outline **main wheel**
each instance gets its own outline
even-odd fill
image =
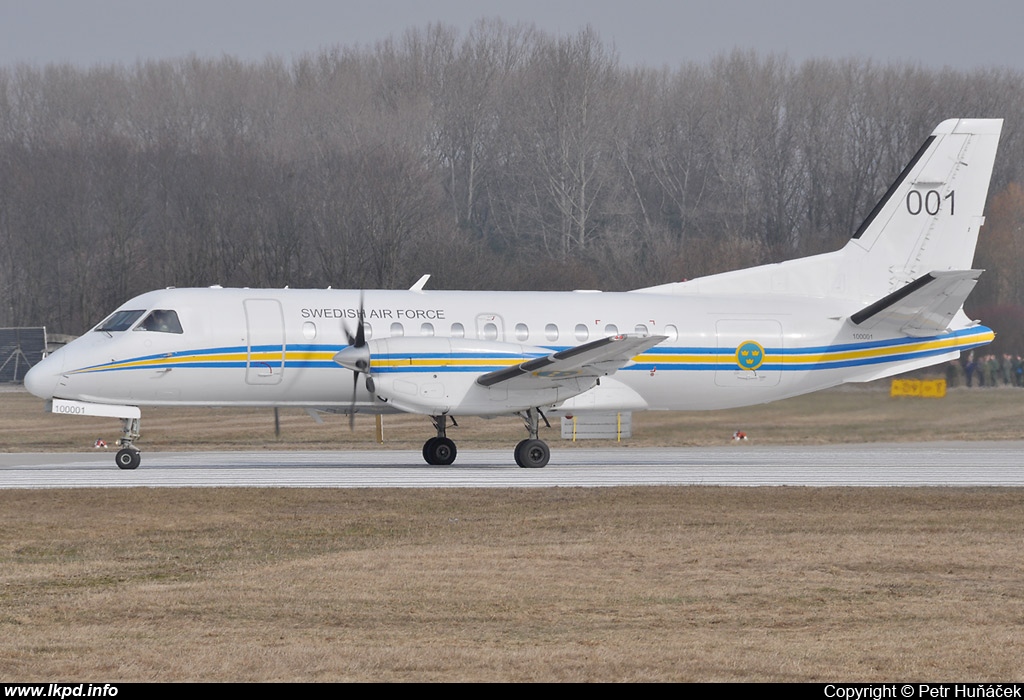
[[[427,463],[433,465],[450,465],[455,461],[457,454],[457,449],[455,444],[451,439],[436,437],[430,439],[424,444],[423,451],[424,458]]]
[[[546,466],[550,458],[550,450],[548,446],[544,441],[537,439],[527,439],[520,442],[516,447],[514,452],[516,463],[523,468],[542,468]]]
[[[141,460],[141,456],[139,451],[132,449],[123,449],[118,451],[115,457],[115,461],[118,467],[123,470],[133,470],[139,467]]]
[[[425,462],[432,465],[431,458],[434,444],[439,439],[435,437],[433,438],[429,438],[424,444],[422,450],[422,455]]]

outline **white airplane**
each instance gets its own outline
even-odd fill
[[[408,291],[188,288],[153,291],[129,300],[91,331],[41,361],[27,374],[24,385],[55,413],[118,417],[124,427],[116,464],[125,470],[137,468],[141,406],[288,406],[353,413],[409,412],[432,417],[435,434],[422,447],[426,463],[443,466],[456,460],[456,445],[445,433],[455,416],[521,414],[529,436],[514,449],[520,467],[545,467],[551,452],[537,434],[543,414],[654,410],[704,410],[764,403],[851,382],[865,382],[954,359],[962,352],[990,342],[995,333],[964,315],[962,305],[982,272],[971,267],[1003,120],[954,118],[938,126],[843,248],[831,253],[626,292],[479,292],[425,290],[426,275]]]

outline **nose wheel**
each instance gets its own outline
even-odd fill
[[[122,436],[118,443],[123,447],[115,454],[115,462],[118,467],[123,470],[133,470],[139,467],[141,460],[140,451],[132,445],[133,441],[140,437],[140,419],[136,418],[124,418],[122,421]]]
[[[115,457],[115,461],[118,467],[123,470],[133,470],[139,467],[141,460],[141,456],[139,451],[133,448],[126,448],[118,451]]]

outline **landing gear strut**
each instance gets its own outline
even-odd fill
[[[514,454],[517,465],[523,468],[543,468],[548,464],[550,457],[550,449],[546,442],[538,438],[540,420],[543,419],[546,426],[550,428],[550,424],[539,409],[532,408],[520,414],[530,437],[517,444]],[[422,452],[424,460],[431,465],[451,465],[455,460],[457,453],[456,444],[446,436],[446,427],[450,418],[452,425],[458,426],[454,419],[446,415],[430,416],[438,435],[427,440],[423,446]]]
[[[119,441],[120,448],[115,457],[115,463],[121,470],[133,470],[139,467],[141,460],[140,451],[132,445],[133,441],[140,437],[140,418],[122,418],[122,436]]]
[[[546,425],[550,428],[550,425],[539,409],[532,408],[522,414],[525,426],[529,434],[529,438],[518,443],[514,452],[516,463],[523,468],[542,468],[546,466],[550,458],[550,447],[542,440],[538,439],[539,427],[539,419],[543,418]]]
[[[449,416],[441,415],[431,417],[437,432],[437,436],[429,439],[425,442],[422,452],[425,461],[432,465],[450,465],[454,462],[457,455],[457,449],[455,443],[450,439],[446,437],[446,427]],[[452,423],[457,426],[453,418]]]

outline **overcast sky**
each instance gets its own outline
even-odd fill
[[[552,33],[567,35],[590,23],[606,42],[615,44],[623,63],[674,67],[685,61],[703,62],[717,54],[737,48],[767,53],[784,53],[792,59],[853,57],[962,69],[1002,67],[1024,70],[1024,3],[1017,0],[784,0],[606,0],[602,2],[575,0],[0,0],[0,64],[68,62],[83,66],[101,63],[133,64],[138,59],[178,58],[194,54],[205,57],[232,55],[245,60],[259,60],[270,54],[287,59],[334,45],[365,45],[437,21],[464,29],[481,17],[500,17],[511,22],[528,21]]]

